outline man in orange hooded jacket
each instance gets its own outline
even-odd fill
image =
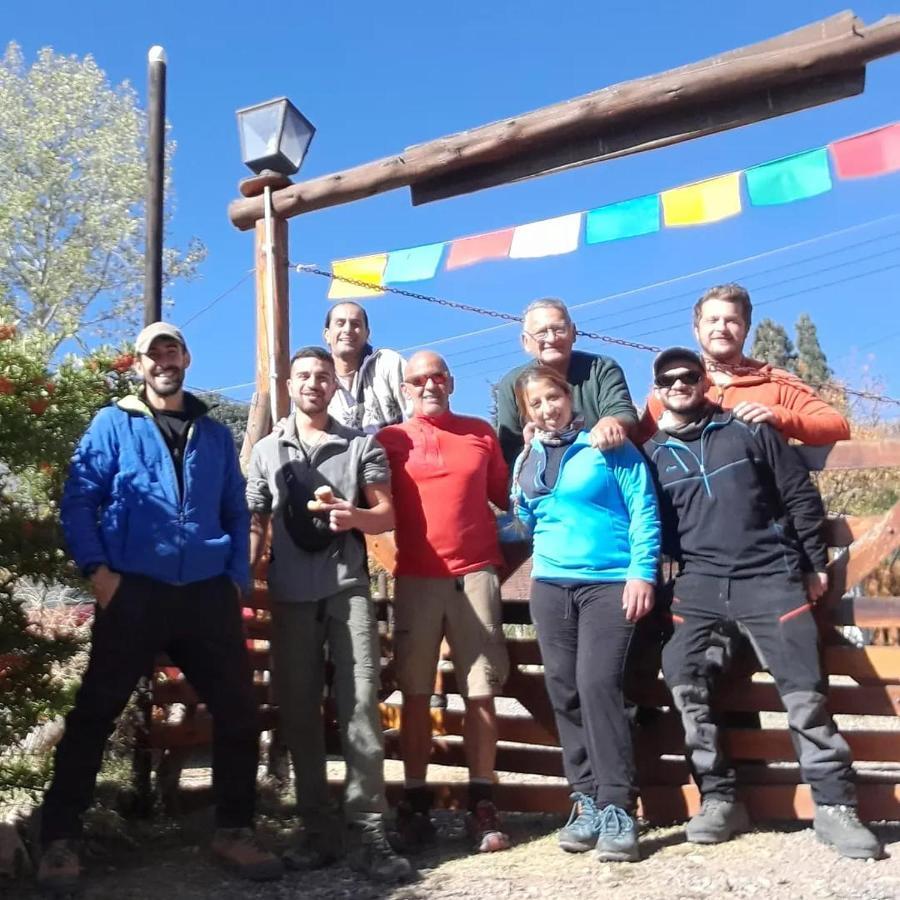
[[[747,290],[738,284],[731,283],[710,288],[694,306],[694,334],[700,346],[710,379],[708,399],[725,409],[731,410],[735,417],[749,424],[769,423],[783,435],[809,445],[823,445],[850,438],[849,424],[845,418],[792,373],[744,356],[743,348],[751,322],[752,305]],[[638,444],[654,434],[663,408],[652,392],[639,425]]]

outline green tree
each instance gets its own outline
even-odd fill
[[[71,634],[61,633],[21,604],[23,589],[37,584],[78,585],[81,580],[65,555],[57,513],[58,503],[72,450],[95,410],[132,389],[130,372],[131,356],[101,350],[86,359],[67,358],[53,372],[47,367],[48,347],[53,341],[40,336],[19,337],[13,326],[0,324],[0,562],[0,797],[9,796],[10,788],[41,789],[46,772],[46,758],[36,768],[20,749],[33,728],[59,715],[69,700],[71,686],[60,674],[59,665],[72,656],[80,646]]]
[[[762,320],[757,324],[750,354],[752,358],[764,361],[774,366],[791,371],[795,371],[797,355],[793,345],[784,327],[770,319],[766,318]]]
[[[57,56],[49,47],[40,51],[33,65],[27,67],[20,47],[10,42],[0,63],[0,321],[17,323],[21,332],[45,335],[51,352],[68,338],[116,340],[135,331],[140,311],[144,269],[145,119],[132,88],[126,82],[113,88],[92,57]],[[168,246],[164,252],[165,282],[193,275],[206,250],[194,239],[183,252]],[[175,143],[169,142],[166,155],[171,158]]]
[[[831,378],[833,373],[828,364],[827,359],[818,339],[816,327],[808,313],[802,313],[795,324],[795,331],[797,355],[796,368],[797,373],[805,382],[817,388],[827,383]]]
[[[231,431],[239,452],[240,451],[246,430],[249,411],[249,404],[233,400],[222,395],[211,393],[201,395],[201,399],[210,407],[210,417],[226,425]]]

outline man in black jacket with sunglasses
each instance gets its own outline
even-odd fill
[[[705,398],[708,383],[704,363],[693,351],[676,347],[662,352],[654,363],[655,394],[664,408],[657,434],[643,446],[658,484],[665,551],[680,564],[672,605],[673,635],[663,650],[663,673],[682,718],[689,761],[702,798],[701,810],[687,825],[687,839],[697,843],[719,843],[750,827],[746,809],[735,797],[735,771],[724,754],[710,706],[711,678],[706,654],[715,630],[727,622],[747,636],[773,677],[788,716],[788,724],[804,780],[810,785],[816,806],[814,826],[816,835],[848,858],[877,858],[882,853],[878,839],[858,820],[851,754],[826,707],[827,680],[820,670],[816,626],[810,606],[827,591],[827,553],[821,534],[824,506],[799,456],[770,425],[743,423]],[[814,572],[803,573],[804,558]]]

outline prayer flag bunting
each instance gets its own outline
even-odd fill
[[[491,259],[506,258],[509,254],[514,229],[510,228],[485,234],[455,240],[451,243],[446,265],[448,271]]]
[[[435,275],[444,247],[444,242],[389,252],[383,279],[385,284],[409,282],[430,279]]]
[[[659,194],[654,194],[605,206],[588,211],[586,219],[586,243],[591,244],[612,241],[660,231]]]
[[[826,149],[820,148],[750,168],[745,172],[750,203],[755,206],[764,206],[788,203],[822,194],[832,189],[832,183]]]
[[[332,278],[327,297],[332,300],[383,295],[382,277],[387,261],[387,252],[369,255],[332,262]],[[372,288],[362,287],[339,279],[339,276],[373,284]]]
[[[665,226],[672,227],[692,225],[716,222],[741,212],[740,181],[740,172],[734,172],[729,174],[666,191],[660,194],[663,209]]]
[[[838,176],[842,179],[850,179],[876,176],[900,170],[900,124],[894,124],[880,129],[832,143],[830,147]]]
[[[581,212],[552,218],[515,227],[509,254],[510,258],[539,258],[548,256],[566,254],[574,251],[578,246],[581,224]]]

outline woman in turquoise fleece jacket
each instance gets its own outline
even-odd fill
[[[637,861],[639,850],[633,815],[636,796],[632,745],[622,689],[625,665],[636,621],[652,609],[660,548],[660,523],[652,479],[642,455],[629,443],[608,452],[594,449],[580,419],[574,417],[570,385],[555,370],[540,366],[523,371],[516,383],[516,397],[523,418],[534,425],[534,435],[515,464],[512,489],[518,518],[532,530],[534,545],[530,607],[542,655],[548,694],[553,705],[562,746],[565,774],[572,788],[573,812],[559,836],[560,847],[573,853],[594,849],[601,861]]]

